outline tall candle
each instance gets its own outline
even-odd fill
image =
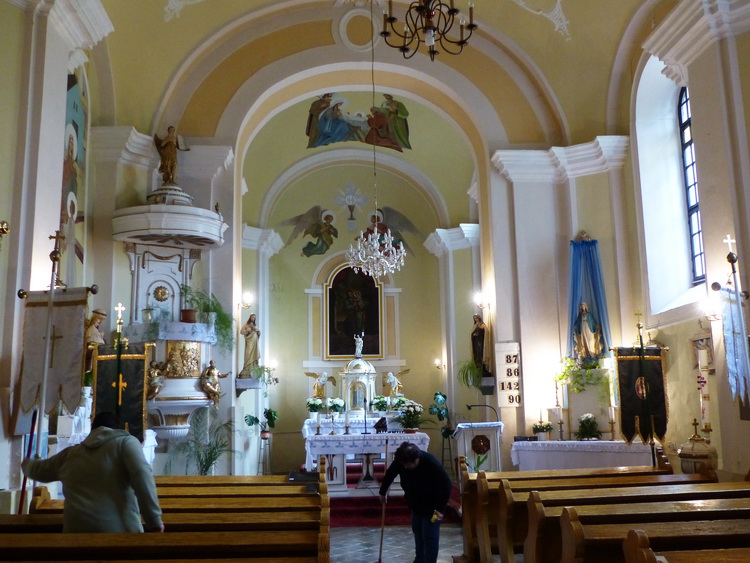
[[[609,409],[609,421],[611,422],[615,421],[615,408],[614,406],[610,406]]]
[[[708,363],[708,357],[707,350],[700,349],[697,351],[698,363],[698,370],[706,370]]]
[[[317,410],[316,415],[317,426],[320,427],[321,422],[320,420],[321,414],[319,410],[318,412]]]
[[[562,420],[563,416],[563,408],[560,406],[556,407],[555,406],[555,411],[557,420],[560,421]]]
[[[345,426],[349,426],[349,411],[348,408],[345,412]]]

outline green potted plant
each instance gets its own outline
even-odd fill
[[[576,393],[580,393],[586,390],[586,388],[593,386],[597,389],[600,399],[608,403],[609,399],[609,378],[606,371],[600,368],[597,360],[579,362],[569,357],[562,359],[562,365],[561,370],[554,378],[557,382],[568,386],[568,389]]]
[[[190,466],[195,466],[198,475],[208,475],[221,457],[225,454],[235,452],[230,448],[233,425],[231,420],[222,422],[215,409],[207,407],[197,410],[190,416],[189,429],[185,440],[178,442],[170,449],[168,458],[164,468],[166,474],[170,474],[173,462],[180,457],[185,457],[185,475],[189,474]]]
[[[441,434],[444,439],[452,437],[454,430],[450,421],[449,412],[446,405],[447,401],[447,396],[437,391],[434,395],[434,403],[428,408],[428,412],[438,418],[438,421],[445,422],[441,428]]]
[[[459,382],[468,387],[478,389],[482,386],[482,379],[484,372],[482,364],[472,360],[465,360],[458,365],[457,375]]]
[[[246,424],[251,427],[259,424],[260,430],[260,435],[261,439],[268,439],[270,436],[270,429],[275,427],[275,422],[278,420],[279,416],[278,412],[269,408],[265,408],[264,411],[263,420],[262,420],[255,416],[246,414],[245,419]]]
[[[389,408],[389,403],[388,398],[382,395],[378,395],[373,398],[371,404],[373,411],[378,412],[387,412]]]
[[[589,413],[585,413],[579,417],[579,425],[578,430],[574,435],[580,440],[585,440],[598,439],[602,436],[602,432],[598,429],[598,424],[593,414]]]
[[[553,426],[551,422],[547,421],[541,421],[533,424],[532,429],[533,433],[537,435],[537,440],[547,440],[549,436],[549,433],[553,430]]]
[[[233,318],[224,308],[216,296],[201,289],[195,289],[184,284],[180,286],[181,295],[184,301],[187,311],[194,310],[196,314],[195,318],[209,325],[213,324],[217,341],[216,345],[230,353],[234,345]],[[181,312],[181,321],[188,322],[183,320],[183,312]]]

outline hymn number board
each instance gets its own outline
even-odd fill
[[[497,378],[499,406],[503,407],[519,407],[521,403],[520,345],[516,342],[504,342],[502,343],[496,343],[496,347],[495,351],[496,355]]]

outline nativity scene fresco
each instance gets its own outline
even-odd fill
[[[346,141],[362,142],[368,144],[392,149],[401,152],[405,149],[411,149],[409,137],[408,111],[403,103],[387,93],[381,94],[384,98],[379,107],[372,107],[368,110],[351,111],[348,107],[348,100],[335,93],[324,93],[311,103],[307,120],[306,133],[308,140],[307,148],[313,148]]]

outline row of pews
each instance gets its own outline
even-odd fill
[[[243,561],[247,562],[330,563],[330,504],[324,477],[325,459],[321,459],[317,479],[300,481],[284,475],[246,476],[156,476],[156,482],[165,530],[164,534],[62,534],[63,500],[51,499],[47,487],[36,487],[27,515],[0,515],[0,560],[5,561],[197,561],[206,562]]]
[[[486,563],[493,561],[493,555],[499,555],[501,563],[513,563],[516,554],[522,553],[525,563],[618,563],[685,563],[750,561],[750,472],[745,481],[718,483],[715,473],[674,475],[668,463],[662,458],[658,466],[532,471],[469,473],[463,459],[459,462],[462,479],[462,516],[464,554],[453,561]]]

